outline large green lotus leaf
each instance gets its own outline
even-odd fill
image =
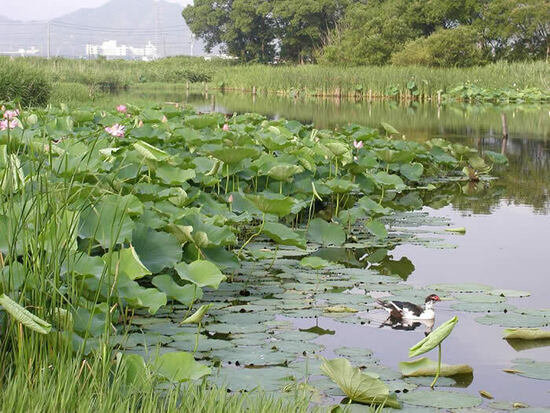
[[[294,165],[283,164],[281,165],[275,165],[269,170],[267,174],[272,178],[278,181],[290,181],[293,176],[300,173],[305,170],[300,166]]]
[[[315,218],[310,223],[307,235],[309,240],[324,245],[342,245],[346,239],[345,231],[341,227],[341,226],[335,223],[330,223],[320,218]]]
[[[195,300],[201,299],[203,295],[202,289],[193,284],[188,284],[181,286],[175,282],[171,275],[166,274],[162,274],[152,278],[152,284],[167,295],[168,299],[176,300],[185,305],[190,305]]]
[[[363,196],[358,202],[358,205],[370,215],[378,214],[379,215],[388,215],[392,212],[391,208],[384,207],[367,196]]]
[[[160,180],[166,184],[171,185],[182,185],[190,179],[194,179],[196,175],[194,169],[183,169],[166,164],[163,164],[155,170],[155,174]]]
[[[550,331],[546,330],[542,330],[537,328],[511,328],[509,329],[505,329],[503,333],[503,339],[532,340],[550,339]]]
[[[83,238],[91,238],[96,240],[103,248],[110,248],[126,240],[131,241],[132,230],[134,225],[127,213],[127,209],[130,202],[129,198],[112,195],[104,197],[97,203],[84,210],[80,215],[79,236]]]
[[[451,304],[451,308],[458,311],[473,312],[478,312],[485,313],[483,312],[492,313],[498,313],[513,310],[515,307],[506,302],[496,303],[486,303],[466,302],[461,301]]]
[[[74,330],[83,336],[90,336],[97,337],[104,333],[106,328],[107,318],[106,314],[98,306],[91,311],[83,307],[79,307],[72,313]]]
[[[153,273],[158,273],[164,268],[171,268],[181,260],[182,252],[181,244],[177,238],[173,235],[165,232],[159,232],[142,225],[137,225],[133,231],[132,236],[132,244],[142,263]]]
[[[306,249],[306,240],[296,232],[292,230],[284,225],[279,223],[270,222],[266,222],[262,229],[262,233],[270,238],[278,244],[283,245],[295,246],[302,249]]]
[[[550,380],[550,362],[543,362],[525,358],[511,360],[513,364],[510,372],[526,377],[531,378],[543,380]]]
[[[184,117],[184,124],[193,128],[194,129],[198,129],[213,128],[217,127],[221,119],[220,114],[208,114],[206,115],[192,115]]]
[[[150,314],[155,314],[159,309],[167,304],[167,295],[155,288],[144,288],[134,281],[120,277],[117,290],[120,297],[124,299],[129,304],[134,307],[143,307],[147,308]]]
[[[112,252],[112,254],[108,253],[103,256],[103,260],[110,266],[110,274],[114,275],[117,274],[123,275],[132,280],[138,279],[151,274],[151,271],[142,263],[133,246],[128,247],[130,248],[124,248],[118,251]]]
[[[345,394],[353,401],[365,404],[382,404],[387,407],[401,408],[394,396],[390,396],[388,386],[382,381],[363,373],[359,368],[353,367],[347,359],[338,358],[331,360],[324,360],[320,368],[323,373],[336,383]]]
[[[349,154],[350,151],[349,146],[342,142],[338,142],[332,141],[334,142],[330,142],[324,143],[324,146],[329,149],[332,154],[336,157],[342,157]]]
[[[196,362],[192,354],[184,352],[171,352],[162,355],[155,360],[154,364],[154,370],[157,374],[166,379],[173,382],[183,382],[191,380],[197,380],[211,373],[211,369],[208,367]]]
[[[149,373],[147,367],[143,358],[141,355],[133,354],[124,354],[122,357],[122,362],[124,374],[124,383],[129,386],[135,386],[137,387],[145,385]]]
[[[319,270],[328,266],[332,263],[319,257],[313,256],[308,256],[310,257],[305,257],[300,260],[300,265],[303,267],[310,268],[315,270]]]
[[[520,314],[508,312],[504,314],[488,314],[475,319],[478,323],[486,325],[498,325],[502,327],[517,328],[524,328],[541,327],[550,325],[550,318],[542,316],[527,314]]]
[[[385,225],[381,222],[377,220],[373,219],[371,219],[365,225],[368,231],[378,238],[387,238],[388,234]]]
[[[347,193],[357,188],[358,186],[350,181],[348,180],[343,179],[339,178],[333,178],[333,179],[326,181],[325,184],[329,187],[332,192],[341,194],[342,193]]]
[[[235,253],[229,251],[220,245],[219,247],[215,247],[203,248],[201,250],[207,260],[212,262],[216,264],[220,269],[224,271],[235,270],[240,268],[240,263]]]
[[[403,376],[407,377],[422,376],[436,376],[438,369],[438,363],[430,359],[424,357],[419,359],[407,362],[399,362],[399,368]],[[473,374],[473,369],[468,365],[463,364],[461,365],[450,365],[441,363],[440,376],[451,376],[459,374]]]
[[[430,149],[430,154],[437,163],[439,163],[448,164],[453,166],[457,164],[458,163],[457,159],[447,153],[445,150],[438,146],[432,146],[431,151]]]
[[[105,271],[105,261],[101,257],[97,256],[90,256],[84,253],[82,253],[75,256],[74,261],[72,268],[73,272],[83,276],[91,276],[100,279]]]
[[[170,154],[162,150],[155,147],[155,146],[151,145],[144,141],[136,141],[133,145],[135,150],[141,155],[145,158],[149,160],[160,161],[164,160],[170,157]]]
[[[253,147],[241,147],[237,146],[235,147],[222,147],[209,151],[209,154],[223,162],[227,164],[235,164],[245,159],[250,158],[254,159],[259,156],[260,152],[257,148]]]
[[[474,408],[482,403],[482,398],[464,393],[448,391],[432,390],[417,390],[410,392],[401,394],[399,398],[402,402],[413,405],[446,409]]]
[[[253,194],[247,194],[246,198],[253,203],[256,208],[266,214],[273,214],[281,217],[289,215],[295,203],[293,198],[277,194],[264,192],[265,193]]]
[[[390,174],[384,171],[380,171],[373,175],[372,177],[377,185],[383,187],[394,189],[399,192],[407,187],[404,183],[400,176],[395,174]]]
[[[222,281],[226,280],[226,276],[222,274],[216,265],[208,261],[202,260],[198,260],[188,264],[182,262],[175,265],[175,268],[179,276],[183,279],[191,282],[199,287],[204,287],[208,286],[217,289]]]
[[[178,224],[182,223],[187,226],[191,226],[194,234],[201,232],[206,234],[208,241],[208,246],[223,246],[235,244],[236,240],[235,235],[227,225],[221,226],[212,224],[213,220],[206,220],[204,216],[197,213],[191,213],[184,217]],[[193,234],[190,233],[191,241],[196,241]],[[181,229],[185,232],[185,228]],[[174,235],[178,235],[174,233]]]
[[[469,303],[482,303],[493,304],[502,302],[506,300],[505,298],[482,293],[457,293],[452,296],[462,302]]]
[[[4,292],[14,292],[18,290],[24,284],[27,277],[25,267],[19,262],[15,261],[9,265],[4,266],[0,271],[0,290]]]
[[[423,165],[419,163],[414,162],[407,164],[401,165],[400,169],[400,173],[406,178],[411,181],[418,181],[421,177],[424,171]]]
[[[458,321],[458,317],[455,316],[441,325],[422,340],[415,345],[409,349],[409,357],[415,357],[419,355],[423,354],[431,350],[437,346],[451,333],[455,326]]]

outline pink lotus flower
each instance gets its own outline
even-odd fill
[[[363,141],[358,141],[354,140],[353,145],[355,149],[359,149],[363,148]]]
[[[19,110],[15,109],[17,110],[6,110],[4,113],[3,118],[6,119],[12,119],[18,116],[19,114]]]
[[[167,123],[168,120],[166,116],[164,115],[162,119],[163,124],[164,123]]]
[[[127,111],[127,106],[122,104],[116,107],[116,110],[121,113],[126,113]]]
[[[0,121],[0,131],[6,130],[9,129],[7,128],[12,129],[16,127],[19,126],[19,121],[16,119],[8,120],[10,119],[5,119]]]
[[[118,124],[114,124],[113,126],[109,127],[105,127],[105,131],[111,135],[115,137],[124,137],[125,131],[125,126]]]
[[[222,130],[225,131],[229,131],[230,129],[229,125],[227,123],[223,125]]]
[[[229,196],[227,201],[228,203],[232,203],[233,201],[233,196],[231,193],[230,196]]]

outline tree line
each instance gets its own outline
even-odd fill
[[[414,64],[441,67],[480,65],[498,60],[521,61],[525,60],[550,59],[550,0],[195,0],[194,4],[186,7],[182,14],[193,33],[205,42],[207,52],[217,47],[244,62],[272,63],[277,62],[317,62],[342,65],[410,65]]]

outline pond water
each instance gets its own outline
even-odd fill
[[[550,106],[445,105],[439,108],[429,104],[398,105],[394,102],[378,102],[299,99],[231,94],[210,95],[174,93],[160,99],[189,103],[202,112],[213,110],[227,113],[257,112],[273,118],[283,117],[313,124],[319,128],[334,128],[350,122],[376,127],[382,122],[388,122],[408,138],[421,141],[438,137],[476,147],[481,151],[488,150],[506,153],[510,166],[492,171],[499,179],[488,184],[466,185],[454,188],[444,202],[437,199],[423,209],[431,215],[449,218],[454,227],[466,227],[466,234],[443,234],[446,243],[455,247],[442,249],[404,243],[389,251],[396,262],[405,257],[413,264],[412,272],[406,277],[409,284],[420,287],[435,283],[482,283],[498,288],[530,291],[529,298],[508,299],[508,304],[523,307],[550,308],[550,265]],[[550,406],[550,385],[548,381],[530,379],[501,371],[512,367],[512,359],[525,358],[550,362],[550,346],[517,351],[502,339],[502,327],[481,324],[473,320],[481,314],[454,310],[445,301],[438,304],[436,324],[458,314],[460,321],[452,336],[443,346],[443,361],[447,363],[468,363],[474,368],[474,379],[465,391],[475,395],[481,390],[489,391],[499,401],[521,402],[538,406]],[[424,337],[423,330],[400,331],[374,326],[345,323],[321,316],[316,322],[323,328],[333,330],[336,334],[320,336],[316,341],[325,345],[324,355],[333,356],[332,350],[343,345],[368,348],[387,366],[396,369],[399,361],[405,361],[408,348]],[[510,137],[503,145],[501,135],[501,113],[506,114]],[[316,320],[297,318],[292,320],[299,328],[310,328]]]

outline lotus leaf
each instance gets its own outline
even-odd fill
[[[315,242],[325,245],[340,245],[345,242],[346,236],[344,231],[341,226],[335,223],[330,223],[319,218],[315,218],[310,223],[307,235],[309,240]]]
[[[404,164],[400,166],[400,173],[408,179],[408,180],[417,182],[419,181],[424,171],[424,168],[422,164],[415,162],[413,162],[408,164]]]
[[[389,389],[385,383],[378,379],[361,372],[359,368],[353,367],[347,359],[340,358],[329,360],[325,359],[320,368],[323,373],[336,383],[345,394],[353,401],[365,404],[382,404],[387,407],[399,408],[401,407],[394,396],[390,396]]]
[[[306,243],[305,239],[296,232],[290,229],[282,224],[271,222],[266,222],[262,229],[262,233],[270,238],[278,244],[285,245],[295,246],[302,249],[306,249]]]
[[[380,238],[385,238],[389,235],[383,223],[377,220],[371,219],[373,220],[368,221],[366,225],[366,227],[375,237]]]
[[[481,404],[483,400],[479,397],[457,392],[446,391],[416,390],[399,396],[399,399],[403,402],[407,404],[445,409],[473,408]]]
[[[191,179],[195,178],[196,175],[194,170],[190,169],[183,169],[164,164],[157,168],[155,171],[156,176],[164,183],[170,185],[181,185]]]
[[[211,373],[211,369],[195,361],[192,354],[184,352],[171,352],[162,355],[155,360],[154,365],[154,370],[157,374],[166,379],[173,382],[183,382],[191,380],[197,380]]]
[[[119,274],[126,276],[132,280],[138,279],[150,274],[152,272],[142,263],[133,246],[128,247],[130,248],[124,248],[120,250],[104,255],[103,260],[109,265],[110,273],[116,277]]]
[[[209,304],[207,305],[203,305],[191,315],[185,319],[181,321],[181,324],[199,324],[201,323],[204,316],[208,310],[212,305],[213,304]]]
[[[486,325],[498,325],[502,327],[517,328],[526,328],[541,327],[550,325],[550,318],[542,316],[526,314],[518,314],[509,312],[505,314],[488,314],[475,319],[478,323]]]
[[[427,376],[435,376],[437,373],[438,363],[425,357],[419,359],[407,362],[399,362],[399,368],[404,377]],[[453,365],[441,364],[440,371],[440,376],[451,376],[459,374],[473,374],[473,369],[469,366],[464,364],[460,365]]]
[[[319,257],[313,256],[308,256],[310,257],[305,257],[300,260],[300,265],[304,267],[311,268],[315,270],[319,270],[328,266],[332,264],[330,262]]]
[[[124,370],[124,381],[126,385],[138,387],[145,384],[147,377],[149,373],[146,365],[144,360],[142,356],[134,354],[126,354],[122,356],[122,363]]]
[[[258,149],[254,147],[234,147],[229,149],[224,147],[223,148],[215,149],[210,151],[210,155],[219,160],[227,164],[235,164],[244,160],[244,159],[251,158],[256,159],[260,154]]]
[[[300,173],[304,170],[301,166],[293,165],[286,165],[275,165],[269,170],[267,174],[272,178],[279,181],[290,181],[293,176]]]
[[[458,317],[455,316],[441,325],[422,340],[415,345],[409,349],[409,357],[415,357],[419,355],[423,354],[431,350],[437,346],[451,333],[455,326],[458,321]]]
[[[173,267],[181,258],[182,253],[181,248],[181,244],[177,238],[173,235],[165,232],[159,232],[141,225],[137,225],[134,229],[132,235],[132,244],[142,263],[153,273],[158,273],[164,268],[169,267]]]
[[[48,334],[51,329],[51,324],[35,315],[16,302],[14,301],[5,294],[0,294],[0,304],[4,310],[14,318],[18,322],[28,328],[41,334]]]
[[[531,293],[526,291],[508,290],[500,289],[496,289],[488,292],[489,294],[501,297],[527,297],[531,295]]]
[[[278,194],[270,193],[261,193],[256,195],[248,194],[247,193],[246,198],[250,201],[261,211],[266,214],[272,214],[276,215],[280,217],[288,215],[294,205],[294,201],[291,197],[283,196]]]
[[[512,360],[513,363],[512,370],[514,373],[525,377],[543,380],[550,380],[550,362],[543,362],[530,359],[522,358]]]
[[[149,160],[157,161],[161,161],[165,160],[171,156],[168,153],[155,147],[144,141],[136,141],[133,145],[136,151],[145,158]]]
[[[208,286],[212,288],[217,289],[222,281],[226,279],[225,275],[222,274],[215,264],[208,261],[198,260],[188,264],[182,262],[175,265],[175,268],[179,276],[183,279],[191,282],[199,287],[204,287]]]
[[[196,299],[201,299],[203,294],[202,289],[198,288],[193,284],[187,284],[183,286],[178,285],[174,280],[171,275],[166,274],[162,274],[152,278],[152,284],[167,295],[169,299],[176,300],[185,305],[189,305]]]
[[[533,340],[550,339],[550,331],[546,330],[542,330],[537,328],[512,328],[504,330],[503,339]]]

